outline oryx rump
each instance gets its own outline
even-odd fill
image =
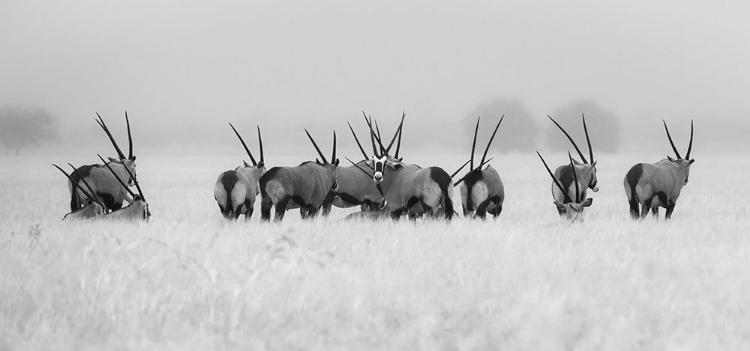
[[[633,219],[645,218],[650,208],[655,218],[657,217],[659,207],[666,207],[665,219],[670,219],[677,200],[681,192],[682,187],[688,183],[690,167],[695,160],[690,158],[693,140],[693,124],[692,120],[689,145],[684,160],[680,155],[674,144],[665,121],[663,121],[669,141],[677,159],[670,157],[653,164],[641,163],[634,165],[627,173],[624,179],[624,189],[630,205],[630,214]]]

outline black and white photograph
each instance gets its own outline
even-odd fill
[[[158,0],[5,0],[0,3],[0,269],[0,351],[41,350],[750,350],[750,2],[725,0],[605,1],[581,0],[354,1]]]

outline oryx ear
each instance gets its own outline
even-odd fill
[[[591,164],[592,168],[595,167],[598,161],[595,161]]]
[[[689,159],[689,164],[693,164],[695,161],[695,159],[691,159],[690,161]]]
[[[257,168],[262,168],[264,167],[264,163],[263,161],[259,161],[257,164]]]
[[[251,165],[250,165],[245,161],[243,160],[244,167],[251,167]]]
[[[339,166],[340,162],[340,161],[337,157],[334,162],[334,164],[337,168]]]
[[[572,160],[575,165],[581,165],[582,163],[577,160],[574,159]]]
[[[669,161],[674,162],[675,161],[672,157],[668,155],[667,158]]]
[[[316,157],[315,162],[320,165],[321,164],[322,164],[318,158],[317,159]]]
[[[397,163],[393,165],[393,169],[397,171],[403,168],[403,165],[399,163]]]
[[[397,161],[402,162],[403,158],[404,157],[401,157],[397,159],[399,160]]]
[[[134,155],[131,157],[130,158],[131,161],[135,161],[136,160],[136,156]]]
[[[588,207],[592,205],[593,201],[593,199],[592,198],[588,198],[583,202],[581,203],[581,207]]]
[[[121,160],[114,159],[116,158],[108,157],[108,160],[111,162],[118,162]]]

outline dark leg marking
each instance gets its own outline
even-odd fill
[[[676,202],[672,200],[666,208],[665,220],[666,219],[671,219],[671,216],[673,211],[676,204]]]
[[[645,200],[642,206],[640,218],[642,219],[646,217],[648,213],[651,208],[652,200],[654,198],[650,198],[646,200]]]
[[[262,196],[261,203],[261,220],[264,221],[269,221],[270,219],[271,207],[272,209],[273,204],[269,196]]]
[[[643,171],[643,164],[637,164],[631,168],[626,175],[627,182],[630,187],[631,195],[628,200],[629,202],[631,218],[635,219],[639,219],[639,200],[636,191],[636,187],[640,178],[641,178]]]
[[[289,202],[291,198],[289,195],[286,195],[283,197],[274,205],[275,209],[275,216],[274,221],[282,221],[285,214],[288,203]]]

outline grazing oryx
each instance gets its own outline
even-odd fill
[[[434,217],[441,205],[446,219],[450,220],[454,214],[453,203],[451,197],[453,190],[453,183],[450,175],[441,168],[437,167],[422,168],[413,164],[404,164],[399,156],[404,117],[405,113],[397,130],[398,142],[394,156],[388,155],[393,142],[387,149],[373,129],[372,123],[368,122],[374,155],[371,159],[373,172],[373,181],[382,192],[386,200],[386,206],[394,220],[407,213],[412,217],[424,214]],[[375,140],[377,140],[380,151],[376,151]]]
[[[343,208],[347,208],[359,205],[362,211],[375,211],[381,209],[385,204],[384,198],[372,180],[372,170],[366,171],[369,160],[365,151],[361,147],[359,140],[356,140],[365,159],[347,167],[339,167],[337,171],[337,178],[338,188],[329,192],[324,201],[322,207],[323,215],[329,215],[332,206]],[[347,122],[352,133],[356,139],[352,126]]]
[[[568,164],[557,167],[554,173],[556,181],[559,181],[564,189],[568,189],[568,196],[564,197],[559,187],[552,184],[552,191],[555,201],[563,203],[574,196],[572,192],[573,188],[571,185],[575,177],[587,186],[582,188],[581,198],[586,198],[587,189],[591,189],[595,192],[599,191],[596,173],[596,162],[594,158],[590,140],[587,129],[585,117],[582,113],[583,126],[589,151],[590,158],[590,162],[588,162],[577,145],[569,134],[563,129],[561,125],[548,115],[547,116],[565,135],[572,144],[578,153],[583,163],[573,160],[572,164]],[[565,215],[561,209],[559,215]]]
[[[261,219],[266,221],[270,220],[271,207],[275,208],[275,221],[281,221],[287,209],[300,208],[300,213],[303,219],[314,218],[321,206],[326,196],[331,189],[336,190],[337,186],[337,169],[340,161],[336,158],[336,135],[334,130],[332,155],[330,164],[307,130],[304,130],[318,153],[320,160],[304,162],[296,167],[275,167],[270,169],[258,180],[262,199],[261,204]]]
[[[83,179],[84,184],[89,188],[89,191],[85,190],[78,182],[72,182],[71,176],[58,166],[54,164],[51,164],[66,175],[67,179],[86,197],[88,204],[83,207],[79,208],[72,212],[67,214],[63,218],[63,220],[74,219],[87,219],[97,217],[103,215],[105,212],[104,205],[98,197],[92,195],[90,185]],[[71,166],[76,174],[77,172],[76,168],[71,165]]]
[[[577,172],[572,172],[573,179],[567,190],[558,180],[552,172],[540,153],[537,150],[537,153],[549,174],[553,180],[553,184],[555,184],[565,198],[563,202],[554,198],[553,202],[556,206],[560,215],[572,220],[579,219],[582,215],[585,208],[591,206],[593,199],[589,198],[583,199],[585,198],[584,194],[580,191],[583,187],[583,183],[578,181]],[[575,162],[568,153],[571,168]],[[570,190],[574,190],[573,194],[574,198],[569,195],[572,191]]]
[[[464,216],[472,215],[476,217],[484,219],[487,212],[496,217],[501,213],[504,199],[504,187],[499,175],[495,169],[489,164],[483,171],[482,169],[488,151],[500,125],[504,118],[504,114],[497,124],[483,154],[481,161],[478,167],[474,169],[474,155],[476,144],[476,140],[480,122],[480,118],[477,119],[471,152],[469,172],[455,183],[454,186],[459,185],[460,190]]]
[[[108,219],[133,220],[149,220],[151,216],[148,204],[146,201],[139,183],[133,174],[126,168],[125,169],[129,177],[133,180],[138,192],[138,194],[133,193],[122,179],[110,165],[111,164],[105,162],[103,158],[99,155],[97,155],[102,161],[106,167],[116,179],[123,189],[127,191],[133,200],[128,206],[109,213],[104,215],[103,218]]]
[[[92,187],[95,195],[101,198],[108,211],[114,211],[120,209],[124,201],[132,202],[133,200],[125,189],[123,189],[110,172],[104,168],[102,164],[80,166],[72,176],[69,188],[71,195],[70,209],[73,212],[87,204],[80,191],[80,187],[74,187],[73,183],[80,183],[84,177]],[[101,117],[97,112],[98,119],[97,122],[107,135],[112,143],[118,155],[119,159],[109,158],[109,165],[120,178],[128,179],[128,184],[132,186],[135,182],[135,162],[136,158],[133,154],[133,146],[129,120],[126,112],[126,121],[128,134],[129,148],[129,155],[126,157],[121,150]]]
[[[670,218],[682,188],[688,182],[690,167],[695,160],[690,158],[693,140],[693,124],[692,120],[690,138],[687,154],[683,160],[674,144],[665,121],[663,121],[668,138],[677,159],[673,159],[669,156],[665,159],[653,164],[640,163],[635,165],[629,170],[624,179],[625,192],[629,202],[632,219],[644,218],[651,208],[654,218],[658,218],[658,210],[660,206],[666,208],[665,220]],[[642,207],[639,218],[639,205]]]
[[[261,135],[259,127],[257,127],[258,133],[260,153],[260,162],[256,161],[243,139],[230,122],[230,125],[241,142],[252,162],[252,166],[243,160],[243,166],[238,167],[234,170],[229,170],[220,174],[215,185],[214,195],[223,216],[228,219],[237,219],[240,214],[245,214],[245,219],[249,220],[253,213],[255,200],[259,192],[258,180],[266,172]]]

